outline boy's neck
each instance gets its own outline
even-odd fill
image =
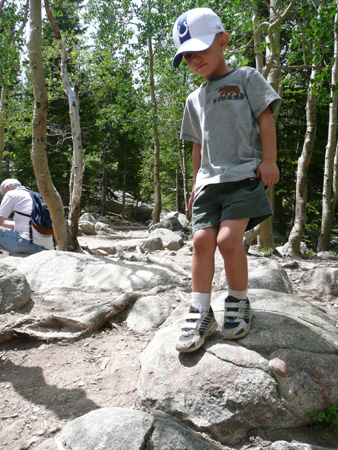
[[[207,78],[205,78],[205,81],[209,81],[207,80],[217,78],[221,77],[226,74],[232,71],[233,69],[226,64],[225,63],[223,70],[218,74],[214,76]]]

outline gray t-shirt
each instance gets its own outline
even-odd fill
[[[244,179],[256,177],[255,172],[262,159],[262,151],[258,125],[256,119],[269,105],[273,112],[281,100],[275,91],[258,71],[249,67],[241,67],[219,77],[208,80],[188,96],[183,117],[181,133],[181,139],[195,142],[201,145],[201,165],[196,179],[195,196],[205,185],[226,182],[240,181]]]

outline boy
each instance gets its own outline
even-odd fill
[[[232,69],[225,63],[223,54],[228,44],[228,38],[218,17],[210,8],[195,8],[181,15],[174,24],[173,37],[178,50],[173,61],[173,66],[177,69],[183,57],[194,73],[203,77],[205,81],[200,87],[188,96],[182,122],[181,139],[193,141],[193,187],[188,207],[192,210],[193,234],[192,283],[192,304],[175,348],[180,352],[192,352],[203,345],[206,335],[216,330],[218,325],[210,305],[212,280],[214,273],[214,256],[217,246],[223,258],[228,284],[228,296],[225,300],[224,319],[222,334],[225,339],[237,339],[245,336],[249,331],[253,314],[247,296],[248,277],[247,260],[243,245],[243,233],[270,216],[272,212],[264,187],[278,183],[279,172],[276,162],[276,139],[275,124],[272,114],[281,99],[261,75],[254,69],[247,67]]]

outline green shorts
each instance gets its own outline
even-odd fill
[[[272,209],[263,184],[261,180],[249,178],[241,181],[207,185],[200,191],[194,200],[192,211],[192,222],[193,232],[202,229],[217,226],[224,220],[229,220],[249,218],[250,219],[246,230],[251,229],[272,215]]]

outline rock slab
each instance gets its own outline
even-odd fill
[[[251,331],[248,336],[238,341],[224,341],[219,333],[210,336],[200,350],[189,354],[179,354],[175,349],[175,343],[187,311],[186,304],[179,308],[170,316],[141,355],[141,369],[139,381],[139,395],[141,404],[174,415],[199,431],[209,432],[214,439],[224,444],[237,444],[253,429],[260,428],[271,430],[290,428],[310,423],[308,412],[314,409],[322,409],[327,402],[338,403],[338,334],[334,322],[321,310],[302,299],[288,294],[258,289],[249,291],[255,315]],[[222,324],[223,302],[227,292],[219,292],[213,296],[212,304],[218,324]]]
[[[209,442],[171,420],[161,419],[156,419],[151,415],[145,412],[120,408],[106,407],[89,413],[71,422],[55,437],[44,442],[35,450],[57,450],[61,449],[84,450],[141,450],[145,449],[162,450],[178,449],[183,450],[193,449],[198,450],[219,450],[220,447]]]
[[[31,290],[26,278],[25,275],[14,267],[10,267],[6,264],[1,262],[0,265],[0,315],[10,311],[22,308],[31,298]]]

